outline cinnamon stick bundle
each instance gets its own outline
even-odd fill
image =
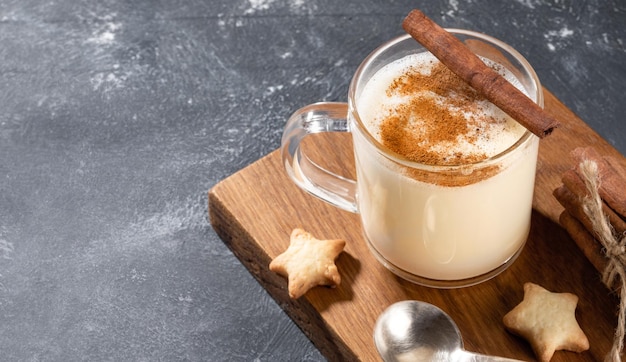
[[[564,172],[561,179],[563,184],[553,191],[553,195],[565,209],[560,216],[559,222],[598,271],[602,274],[608,264],[608,259],[604,253],[602,244],[590,218],[584,210],[584,200],[591,196],[578,166]],[[572,153],[577,165],[586,160],[596,163],[600,180],[598,191],[602,200],[602,212],[607,219],[617,237],[620,238],[626,235],[626,219],[620,210],[626,209],[626,202],[624,197],[626,181],[623,170],[616,168],[617,163],[608,160],[591,147],[575,149]]]
[[[559,125],[558,121],[550,115],[493,69],[488,66],[477,56],[471,51],[457,38],[438,25],[419,10],[415,9],[409,13],[403,22],[403,29],[420,43],[453,72],[495,105],[540,138],[547,136]]]

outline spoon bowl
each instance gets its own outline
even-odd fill
[[[402,301],[391,305],[379,316],[374,329],[374,339],[376,347],[380,355],[385,362],[423,361],[516,361],[511,359],[476,354],[464,350],[462,336],[454,321],[444,311],[429,303],[418,301]]]

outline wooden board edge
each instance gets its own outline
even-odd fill
[[[328,360],[337,361],[355,361],[359,359],[342,340],[342,339],[330,330],[320,315],[305,296],[295,300],[291,299],[286,292],[287,284],[286,280],[268,269],[270,258],[254,239],[227,209],[220,195],[220,185],[222,181],[208,191],[208,208],[209,220],[216,233],[256,280],[269,294],[301,330],[313,343]]]

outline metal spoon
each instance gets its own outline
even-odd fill
[[[379,316],[374,329],[374,340],[379,353],[385,362],[426,361],[517,361],[511,359],[477,354],[463,350],[462,337],[458,328],[454,322],[447,314],[437,307],[428,303],[417,301],[401,301],[390,306]]]

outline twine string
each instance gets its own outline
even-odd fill
[[[579,166],[582,177],[589,192],[589,196],[583,199],[583,208],[585,213],[591,221],[597,238],[603,248],[608,261],[607,265],[602,274],[603,283],[610,289],[615,287],[620,289],[620,301],[618,313],[618,323],[615,331],[612,349],[606,357],[605,361],[621,362],[621,352],[623,348],[626,332],[626,235],[617,235],[602,210],[603,202],[599,194],[600,178],[597,164],[590,160],[583,160]]]

